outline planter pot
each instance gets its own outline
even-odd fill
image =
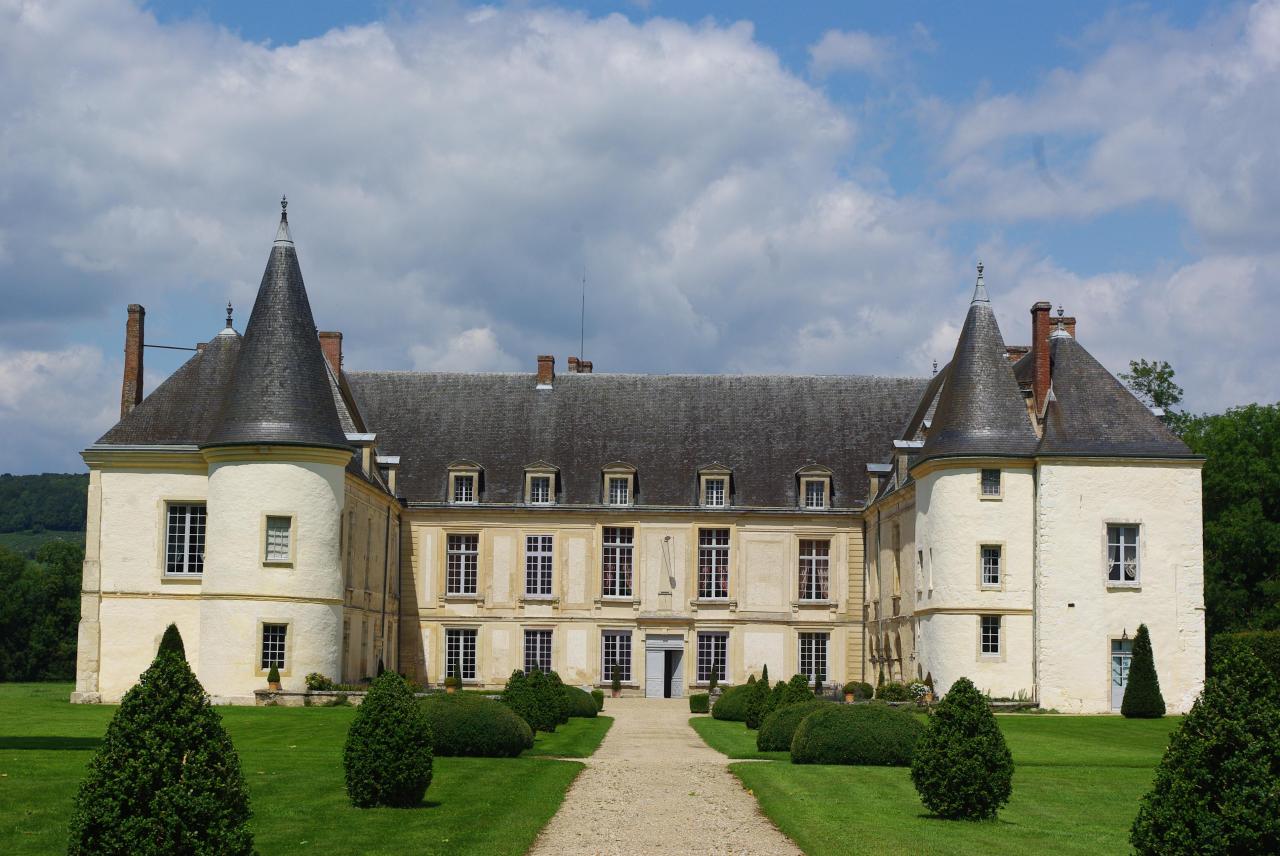
[[[455,694],[458,689],[454,686],[448,685],[444,688],[447,694]]]
[[[611,697],[616,699],[620,697],[622,691],[614,689],[615,690],[611,690]]]
[[[277,691],[277,692],[281,690],[281,686],[280,682],[268,682],[268,686],[271,691]]]
[[[846,704],[854,702],[854,697],[853,693],[844,693],[844,700]]]

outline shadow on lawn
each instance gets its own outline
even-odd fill
[[[35,736],[7,737],[0,736],[0,750],[38,750],[43,751],[76,750],[83,751],[96,749],[102,744],[102,739],[95,737],[69,737]]]

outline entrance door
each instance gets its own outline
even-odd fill
[[[1113,639],[1111,643],[1111,706],[1113,711],[1121,708],[1127,683],[1132,655],[1132,640],[1124,639]]]
[[[684,640],[682,635],[661,635],[656,634],[646,636],[645,643],[646,655],[645,660],[646,670],[645,679],[646,697],[655,698],[675,698],[683,696],[683,668]]]

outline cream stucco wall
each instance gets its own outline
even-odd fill
[[[1126,633],[1131,639],[1140,623],[1148,625],[1162,693],[1170,713],[1187,711],[1203,686],[1205,647],[1200,462],[1054,460],[1040,465],[1039,508],[1037,519],[1039,672],[1042,704],[1065,712],[1092,713],[1110,711],[1110,641]],[[1108,523],[1139,524],[1140,586],[1128,588],[1107,584],[1106,529]]]

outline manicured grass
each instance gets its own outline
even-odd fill
[[[773,760],[789,761],[789,752],[759,752],[756,747],[757,731],[748,729],[740,722],[717,720],[709,716],[694,716],[689,721],[690,725],[708,745],[732,759]]]
[[[598,716],[594,718],[572,718],[565,724],[559,725],[554,733],[539,732],[535,736],[535,746],[524,752],[522,757],[539,756],[549,756],[565,758],[585,758],[593,754],[599,746],[613,722],[612,717]]]
[[[345,796],[341,757],[346,731],[356,709],[338,708],[218,708],[238,751],[250,790],[256,846],[263,853],[391,854],[414,853],[522,854],[557,809],[582,764],[545,758],[488,759],[435,758],[433,779],[423,807],[409,810],[351,808]],[[66,847],[66,827],[80,779],[115,707],[73,706],[66,701],[72,686],[63,684],[0,684],[0,854],[63,853]]]
[[[732,764],[731,769],[757,798],[763,811],[810,856],[830,854],[955,854],[1030,853],[1087,854],[1129,853],[1128,834],[1140,798],[1149,786],[1169,735],[1181,719],[1127,720],[1117,717],[999,716],[998,720],[1015,758],[1014,797],[993,823],[950,822],[930,817],[922,805],[905,768],[853,767],[791,765],[789,761]],[[695,726],[711,746],[736,758],[725,749],[746,744],[749,739],[723,726],[735,726],[748,736],[753,748],[755,735],[736,722]]]

